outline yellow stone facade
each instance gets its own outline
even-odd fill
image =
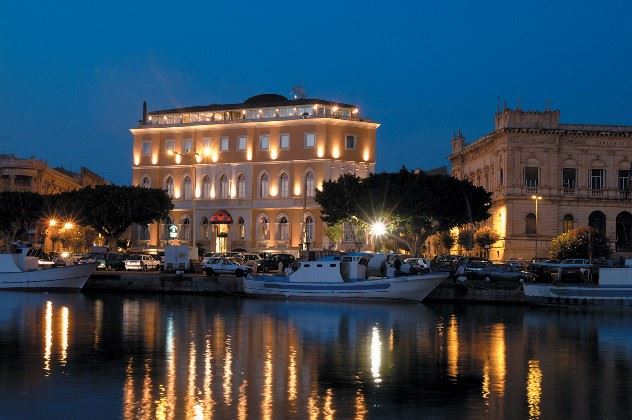
[[[376,131],[379,124],[361,118],[355,106],[316,99],[288,99],[279,95],[265,95],[253,97],[240,104],[216,105],[150,112],[146,114],[138,127],[130,130],[133,136],[133,185],[164,188],[173,199],[174,208],[168,221],[139,228],[134,237],[134,246],[142,248],[163,248],[168,244],[194,244],[209,251],[221,252],[242,249],[259,252],[266,250],[293,252],[303,249],[326,249],[332,246],[327,238],[319,207],[314,199],[314,193],[324,182],[349,172],[365,178],[374,171]],[[177,231],[170,239],[168,225],[176,225]],[[221,217],[227,214],[230,223],[223,223]]]
[[[555,110],[539,112],[505,109],[495,115],[495,131],[467,145],[461,133],[452,138],[452,152],[449,158],[452,165],[452,175],[461,179],[469,179],[474,185],[482,186],[494,194],[489,222],[500,238],[489,251],[489,257],[494,260],[507,260],[513,258],[529,260],[535,257],[547,257],[552,238],[571,228],[590,225],[604,232],[611,242],[615,256],[630,256],[632,249],[632,196],[631,192],[632,126],[575,124],[560,124],[560,111]]]

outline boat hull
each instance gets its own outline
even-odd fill
[[[432,273],[418,276],[405,276],[392,278],[356,281],[350,282],[288,282],[287,278],[275,276],[261,276],[244,279],[244,291],[247,295],[256,296],[272,296],[288,298],[360,300],[398,300],[421,301],[448,277],[448,273]]]
[[[559,286],[551,284],[533,284],[525,283],[523,286],[525,296],[527,300],[535,303],[562,303],[566,304],[570,303],[585,304],[606,304],[617,303],[625,305],[632,305],[632,286],[614,286],[606,287],[602,286],[598,287],[582,286]]]
[[[0,272],[0,290],[21,290],[25,289],[34,290],[80,290],[85,284],[90,275],[96,270],[97,264],[86,264],[40,270],[20,272]]]

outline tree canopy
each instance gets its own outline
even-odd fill
[[[601,233],[589,227],[579,227],[552,238],[549,254],[551,258],[556,259],[579,258],[608,258],[611,254],[611,250],[609,240]]]
[[[386,221],[395,237],[400,239],[416,255],[425,240],[431,234],[465,224],[484,220],[489,217],[488,209],[491,201],[491,194],[480,187],[473,186],[469,181],[441,175],[428,175],[422,171],[412,171],[402,168],[399,172],[372,174],[366,178],[361,178],[348,174],[341,176],[338,180],[325,182],[321,191],[316,192],[316,200],[323,209],[322,219],[329,225],[347,221],[354,221],[366,227],[379,220]]]
[[[29,192],[0,192],[0,235],[8,242],[12,242],[16,240],[16,235],[21,231],[27,231],[31,225],[35,223],[41,216],[43,201],[42,197],[38,194]]]

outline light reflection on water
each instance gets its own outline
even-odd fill
[[[15,406],[5,418],[54,417],[76,409],[75,417],[88,417],[82,405],[98,408],[105,418],[143,419],[282,418],[351,418],[435,416],[511,418],[582,417],[626,417],[632,409],[628,396],[632,390],[632,340],[629,329],[632,313],[576,313],[572,311],[485,306],[368,305],[254,300],[188,296],[135,296],[64,294],[1,293],[0,322],[0,406]]]

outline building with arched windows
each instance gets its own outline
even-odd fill
[[[288,99],[280,95],[264,94],[255,96],[237,104],[221,104],[155,111],[145,114],[138,127],[130,130],[133,136],[133,185],[164,188],[173,199],[174,207],[168,219],[161,223],[139,228],[143,235],[132,234],[138,247],[162,248],[169,243],[193,244],[210,251],[222,252],[236,249],[292,251],[303,249],[327,249],[332,245],[326,235],[319,207],[314,199],[315,192],[325,181],[335,179],[346,172],[365,177],[375,171],[375,148],[377,124],[361,117],[358,108],[352,105],[317,99]],[[177,238],[169,238],[169,225],[177,225]]]
[[[500,238],[489,250],[489,257],[495,260],[514,258],[530,259],[536,256],[546,258],[552,237],[576,227],[590,226],[604,233],[610,240],[615,255],[632,257],[632,126],[573,124],[560,124],[560,111],[547,110],[540,112],[505,109],[495,115],[495,131],[467,145],[460,132],[452,140],[452,153],[449,157],[452,165],[452,175],[461,179],[467,179],[493,193],[492,216],[488,221]]]

